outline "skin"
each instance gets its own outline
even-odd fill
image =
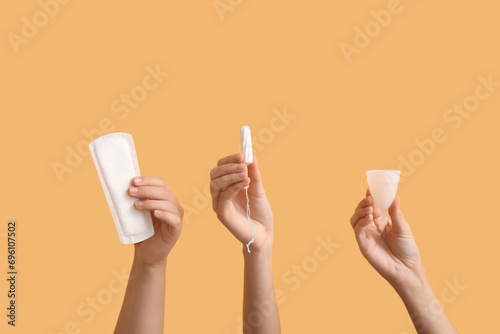
[[[272,265],[273,223],[273,214],[265,193],[258,167],[257,160],[254,156],[254,162],[247,167],[244,163],[244,158],[242,154],[234,154],[218,160],[217,166],[210,171],[211,182],[210,186],[213,209],[222,223],[243,245],[244,273],[243,332],[255,334],[275,334],[281,332],[279,316],[274,289]],[[252,235],[247,218],[246,208],[247,204],[245,190],[247,185],[250,206],[251,218],[256,230],[256,240],[250,246],[251,254],[247,252],[246,244],[252,239]]]
[[[182,225],[183,210],[167,184],[162,178],[142,176],[132,179],[132,185],[129,189],[129,195],[138,199],[135,203],[135,208],[140,211],[150,211],[155,232],[153,236],[139,243],[134,244],[135,249],[133,263],[122,307],[114,333],[119,334],[145,333],[152,334],[163,334],[165,298],[166,272],[167,259],[170,252],[179,238]]]
[[[377,272],[389,282],[402,299],[412,319],[414,326],[419,334],[459,334],[448,318],[431,287],[425,273],[417,246],[410,228],[400,209],[400,198],[396,198],[389,209],[389,216],[386,224],[382,220],[382,212],[375,204],[368,189],[366,196],[357,206],[351,220],[351,224],[354,230],[357,242],[362,254]]]

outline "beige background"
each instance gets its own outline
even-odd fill
[[[284,333],[414,333],[403,305],[387,283],[361,257],[348,220],[366,188],[365,170],[399,168],[401,157],[419,162],[412,174],[408,172],[399,189],[403,209],[417,239],[430,281],[460,333],[499,333],[498,245],[499,221],[497,212],[500,162],[498,158],[500,86],[456,129],[443,118],[448,108],[474,94],[481,75],[500,82],[499,5],[492,1],[401,1],[399,7],[389,1],[223,1],[232,9],[219,16],[211,0],[130,3],[121,1],[69,1],[45,22],[40,3],[24,0],[1,5],[0,14],[2,41],[0,72],[2,121],[0,130],[3,181],[0,216],[1,267],[6,271],[5,233],[8,219],[19,221],[18,327],[10,329],[2,312],[1,333],[112,333],[123,297],[123,287],[114,275],[130,270],[133,248],[120,244],[82,131],[98,129],[101,122],[109,130],[133,134],[143,175],[164,176],[188,211],[181,239],[171,255],[168,266],[166,327],[169,333],[236,333],[241,321],[242,275],[241,247],[217,220],[204,193],[209,171],[219,158],[238,151],[240,125],[251,126],[264,181],[275,215],[274,271],[277,288],[282,291],[280,310]],[[137,95],[148,68],[157,67],[170,74],[127,114],[112,111],[112,102],[133,90]],[[339,46],[354,43],[356,26],[364,30],[366,23],[371,30],[371,42],[347,60]],[[447,137],[423,160],[414,141],[429,138],[436,127]],[[341,244],[324,262],[313,258],[318,237]],[[58,179],[52,164],[66,164],[67,148],[76,150],[79,143],[82,154],[70,161],[74,166]],[[395,11],[389,24],[377,31],[370,12],[389,8]],[[9,39],[23,35],[24,16],[32,23],[34,15],[40,27],[16,47]],[[310,272],[298,279],[290,270],[304,263]],[[2,310],[6,307],[6,280],[0,284]],[[285,111],[295,116],[284,123],[274,118]],[[456,280],[462,290],[447,288]]]

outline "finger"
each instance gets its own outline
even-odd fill
[[[211,181],[211,186],[215,189],[220,190],[224,189],[233,184],[241,181],[248,177],[247,172],[245,171],[243,172],[235,173],[222,176],[221,177]]]
[[[352,217],[351,216],[350,222],[353,228],[358,224],[359,220],[360,220],[368,215],[373,213],[373,207],[371,206],[366,206],[366,207],[356,210]]]
[[[365,207],[370,206],[373,204],[373,198],[371,196],[367,196],[369,197],[365,197],[362,201],[360,201],[358,205],[355,209],[356,212],[358,210]]]
[[[241,163],[229,163],[224,165],[213,168],[210,172],[210,176],[211,180],[213,180],[225,175],[234,173],[238,173],[246,171],[246,165]]]
[[[258,162],[256,157],[253,157],[253,163],[249,165],[248,166],[248,175],[252,182],[251,183],[249,187],[249,191],[251,194],[258,195],[265,195],[264,187],[263,186],[260,172],[258,166]]]
[[[153,211],[157,209],[160,210],[170,212],[174,214],[181,215],[181,213],[178,208],[176,204],[168,201],[152,200],[144,200],[146,201],[139,200],[134,203],[136,209],[143,211]]]
[[[409,226],[400,209],[400,198],[401,197],[397,196],[389,209],[389,214],[391,219],[391,223],[395,231],[405,231],[409,230]]]
[[[354,227],[354,229],[356,234],[360,232],[359,231],[366,227],[372,223],[373,223],[373,216],[372,214],[368,214],[368,215],[362,218],[358,221]]]
[[[132,181],[133,185],[138,187],[143,186],[153,186],[162,187],[166,188],[168,193],[167,195],[168,199],[175,203],[178,207],[181,214],[182,216],[184,211],[182,207],[173,193],[168,184],[164,179],[159,177],[144,176],[140,176],[138,177],[134,177]]]
[[[223,176],[217,179],[211,181],[210,185],[210,189],[212,197],[212,206],[215,211],[218,207],[219,199],[221,191],[235,183],[240,182],[248,178],[247,172],[239,172],[241,173],[230,174]]]
[[[233,198],[232,197],[236,195],[244,188],[251,183],[249,178],[245,178],[245,179],[239,182],[233,184],[228,187],[222,191],[221,190],[220,198],[220,202],[227,201],[228,201]]]
[[[173,230],[172,232],[176,233],[180,233],[180,231],[182,227],[182,219],[177,215],[167,211],[160,210],[156,210],[153,212],[153,216],[162,221],[168,224],[169,227]]]
[[[242,153],[237,153],[232,155],[231,155],[221,159],[217,162],[217,166],[220,166],[229,163],[241,163],[244,161],[244,157]]]
[[[137,198],[147,199],[164,200],[168,200],[173,198],[173,194],[164,187],[149,186],[145,186],[137,187],[132,186],[128,188],[130,196]]]
[[[224,224],[237,239],[245,243],[249,241],[252,237],[251,231],[246,224],[240,224],[230,217],[226,217],[227,211],[226,213],[225,207],[229,204],[231,199],[239,194],[251,181],[248,177],[246,179],[240,182],[234,184],[230,186],[221,192],[220,196],[219,207],[217,212],[219,220]]]
[[[168,187],[168,185],[166,181],[162,178],[158,177],[146,176],[137,176],[139,177],[134,177],[132,180],[132,185],[137,186],[151,186],[164,187]]]
[[[375,203],[371,194],[370,188],[368,187],[366,191],[366,201],[371,203],[369,204],[374,206],[373,207],[373,220],[376,226],[378,231],[381,232],[385,229],[386,221],[385,223],[382,219],[382,213]]]
[[[374,203],[373,205],[373,220],[379,232],[382,232],[385,228],[387,222],[384,222],[382,219],[382,212],[380,208],[378,208]]]

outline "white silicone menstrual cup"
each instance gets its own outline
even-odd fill
[[[371,170],[366,172],[368,182],[370,191],[375,203],[380,209],[382,212],[382,218],[385,223],[387,221],[387,217],[386,213],[388,209],[392,204],[395,198],[397,190],[401,172],[398,170]]]

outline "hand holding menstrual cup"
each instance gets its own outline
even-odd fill
[[[370,191],[375,203],[379,208],[382,212],[382,218],[384,223],[387,222],[387,217],[386,213],[388,209],[391,205],[395,198],[397,190],[401,172],[398,170],[371,170],[366,172],[368,182]]]

